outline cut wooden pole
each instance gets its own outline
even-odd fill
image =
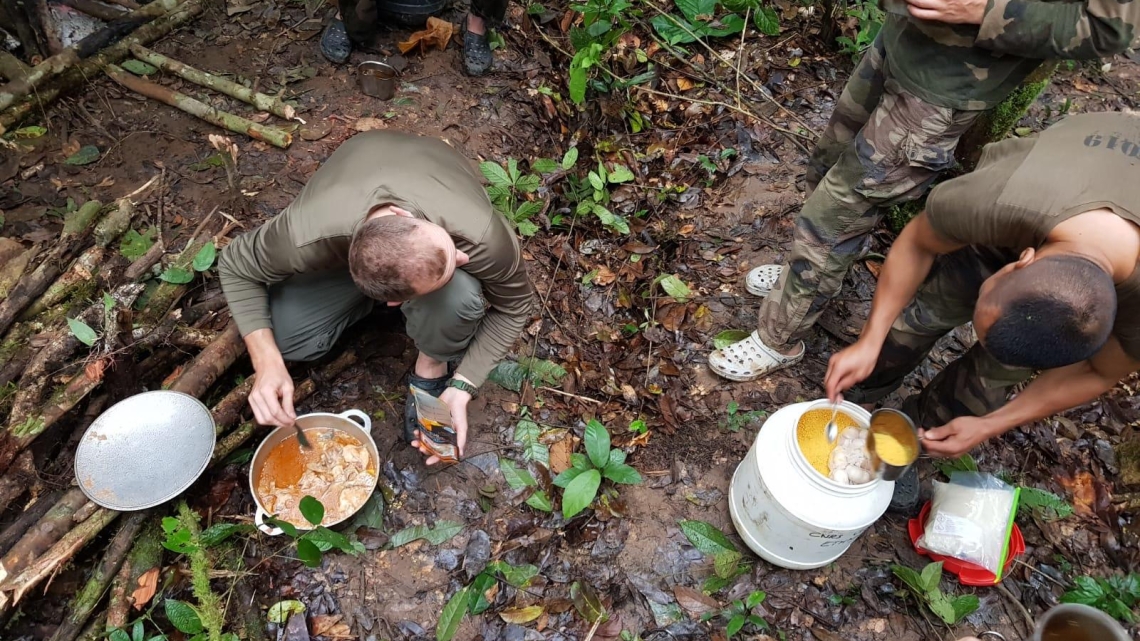
[[[40,251],[41,246],[37,244],[32,247],[25,250],[19,255],[6,261],[0,269],[0,298],[7,298],[12,289],[19,281],[28,265],[31,263]]]
[[[77,10],[83,13],[107,22],[109,22],[126,17],[130,12],[116,5],[105,5],[95,0],[58,0],[59,3]]]
[[[26,450],[18,457],[0,479],[0,513],[4,512],[15,499],[19,498],[28,489],[30,480],[36,477],[36,473],[32,453]]]
[[[175,326],[167,332],[157,328],[152,330],[147,328],[137,328],[133,330],[132,336],[135,341],[134,346],[153,346],[164,343],[184,348],[191,348],[204,349],[220,336],[216,331],[179,326]]]
[[[246,349],[236,324],[232,321],[210,346],[205,349],[189,364],[185,367],[179,376],[170,386],[170,390],[185,393],[195,397],[205,393]]]
[[[220,435],[227,429],[237,423],[246,405],[256,376],[251,375],[219,401],[212,409],[212,414],[215,424],[216,432]]]
[[[61,275],[29,306],[20,315],[20,320],[29,320],[68,298],[85,283],[90,282],[105,256],[105,249],[96,245],[87,249],[69,266],[68,270]]]
[[[28,373],[21,380],[21,386],[9,417],[8,427],[0,437],[0,473],[5,471],[14,458],[46,430],[53,425],[92,391],[102,382],[102,368],[95,366],[84,367],[68,382],[48,399],[38,412],[27,410],[37,402],[50,378],[45,365],[62,354],[67,355],[77,347],[77,340],[71,333],[58,338],[54,345],[41,351],[29,364],[28,369],[34,371],[34,379],[25,383]],[[119,309],[129,309],[144,287],[140,284],[133,283],[119,287],[112,295]],[[103,301],[98,301],[86,310],[83,317],[94,310],[98,313],[103,311]]]
[[[49,641],[75,641],[105,594],[112,580],[119,571],[133,545],[135,539],[149,515],[149,511],[134,512],[125,518],[106,550],[102,559],[87,582],[73,600],[60,625]]]
[[[128,55],[130,44],[146,44],[164,36],[201,13],[202,7],[198,0],[188,0],[184,4],[140,27],[120,41],[75,64],[61,65],[50,75],[40,77],[38,81],[24,83],[28,86],[21,91],[12,88],[10,83],[2,90],[11,93],[18,101],[6,109],[0,108],[0,134],[52,102],[64,92],[84,83],[97,76],[106,64],[120,61]],[[59,76],[52,82],[45,84],[51,76]],[[160,4],[157,0],[147,7]]]
[[[132,45],[130,49],[133,56],[141,60],[196,84],[212,89],[256,107],[259,111],[265,111],[292,121],[296,114],[295,109],[278,98],[257,92],[242,85],[209,73],[202,71],[139,45]]]
[[[0,49],[0,76],[2,76],[8,81],[17,81],[25,79],[30,72],[31,68],[18,58],[9,52]]]
[[[23,80],[11,82],[0,88],[0,111],[4,110],[48,80],[76,66],[79,61],[114,43],[118,34],[120,38],[135,28],[171,11],[178,6],[176,0],[156,0],[152,3],[125,16],[123,23],[110,25],[75,44],[48,58],[30,70]],[[126,27],[126,33],[119,34]]]
[[[62,495],[62,491],[53,491],[42,495],[36,498],[34,502],[24,508],[19,517],[0,534],[0,556],[7,555],[11,549],[28,531],[32,526],[36,525],[55,504]],[[25,452],[30,456],[31,452]]]
[[[81,245],[88,235],[100,213],[101,205],[98,201],[91,200],[77,210],[67,215],[62,235],[53,249],[48,252],[35,270],[23,276],[0,305],[0,336],[4,335],[21,312],[46,290],[62,271],[61,266],[66,264],[77,253],[82,249]]]
[[[139,4],[133,0],[103,0],[110,4],[114,4],[128,9],[135,10],[140,8]]]
[[[72,528],[74,514],[87,503],[88,499],[79,488],[72,488],[60,498],[37,524],[30,528],[0,561],[0,583],[24,570],[38,557],[55,544]]]
[[[140,586],[140,579],[152,572],[156,575],[160,571],[163,549],[163,533],[157,518],[153,518],[146,524],[112,583],[105,621],[106,629],[125,628],[130,618],[130,611],[132,606],[137,610],[141,610],[144,604],[134,602],[134,593]],[[157,584],[157,575],[152,578]]]
[[[100,507],[90,517],[63,536],[58,542],[37,558],[24,570],[0,582],[0,611],[6,611],[21,600],[25,594],[68,562],[73,556],[96,536],[121,513]]]
[[[114,64],[108,64],[104,69],[105,73],[116,82],[126,88],[139,94],[166,104],[217,126],[273,145],[280,148],[286,148],[292,143],[292,135],[287,131],[270,126],[262,125],[236,115],[222,111],[186,95],[131,74]]]

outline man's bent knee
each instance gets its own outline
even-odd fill
[[[401,306],[407,320],[407,331],[419,351],[437,360],[444,361],[454,360],[462,356],[476,333],[486,312],[486,305],[480,282],[468,273],[457,270],[451,281],[441,289],[408,302]]]

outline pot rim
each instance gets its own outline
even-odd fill
[[[380,459],[378,448],[370,432],[371,422],[367,420],[367,414],[359,410],[351,409],[341,413],[323,412],[314,412],[298,416],[297,420],[313,417],[321,417],[337,419],[351,423],[361,430],[367,439],[363,444],[372,448],[368,450],[371,457],[375,453],[374,461],[377,472],[370,494],[374,492],[379,480]],[[253,463],[266,445],[272,435],[282,430],[293,431],[292,427],[277,426],[266,435],[256,449],[251,460],[249,474],[249,487],[256,506],[256,511],[265,516],[273,516],[264,506],[261,502],[257,491],[255,473],[261,468],[255,467]],[[338,521],[320,525],[329,528],[334,527],[350,519],[364,507],[364,503]],[[361,425],[351,418],[352,413],[357,412],[366,418],[368,425]],[[298,531],[309,531],[318,526],[309,526],[303,527],[294,525]],[[335,425],[325,426],[330,429],[342,429]]]

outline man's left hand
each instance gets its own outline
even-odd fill
[[[926,430],[920,430],[919,434],[925,451],[930,454],[937,457],[957,457],[967,453],[974,447],[995,434],[990,423],[984,418],[966,416],[954,419],[942,427]]]
[[[989,0],[906,0],[911,16],[921,20],[932,21],[953,24],[971,24],[978,25],[982,23]]]
[[[449,386],[440,396],[440,400],[447,404],[451,412],[452,426],[456,434],[457,447],[460,459],[464,454],[468,428],[467,407],[472,398],[469,393]],[[439,457],[432,455],[424,462],[428,465],[433,465],[441,461]],[[413,443],[423,454],[429,454],[428,449],[417,441]]]

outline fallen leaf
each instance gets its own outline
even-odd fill
[[[682,586],[674,586],[674,594],[678,604],[692,616],[698,617],[706,613],[719,609],[719,604],[712,598],[694,589]]]
[[[693,88],[694,83],[687,78],[683,77],[679,77],[676,81],[677,86],[680,91],[683,92]]]
[[[181,376],[183,369],[184,368],[180,365],[164,380],[161,386],[162,389],[168,389],[171,384]]]
[[[138,587],[133,591],[131,596],[135,610],[141,610],[146,606],[156,593],[159,574],[159,567],[154,567],[141,575],[138,580]]]
[[[560,474],[571,467],[571,455],[573,448],[573,442],[571,438],[567,437],[560,440],[550,445],[550,463],[551,471],[555,474]]]
[[[695,228],[695,224],[685,224],[679,229],[678,234],[681,236],[687,236],[691,235]]]
[[[310,634],[313,636],[328,636],[328,632],[341,621],[344,615],[317,615],[310,618]]]
[[[419,48],[421,53],[425,53],[430,47],[435,46],[442,50],[446,48],[454,32],[455,27],[451,22],[434,17],[428,17],[426,29],[413,33],[407,41],[399,42],[398,47],[402,53],[406,54],[414,49]]]
[[[1094,507],[1097,495],[1095,482],[1091,474],[1086,471],[1079,471],[1069,478],[1063,475],[1058,478],[1059,483],[1072,495],[1074,511],[1079,516],[1090,517],[1095,515]]]
[[[615,281],[617,276],[614,272],[604,265],[602,265],[597,268],[597,273],[592,281],[598,285],[605,286]]]
[[[533,621],[543,614],[544,610],[543,606],[536,606],[508,609],[501,612],[499,616],[506,622],[518,625],[524,624]]]
[[[101,182],[96,185],[96,188],[106,188],[115,185],[115,180],[109,176],[104,178]]]
[[[88,364],[85,368],[85,373],[86,377],[89,381],[96,382],[102,381],[105,369],[105,362],[101,359]]]
[[[62,147],[62,154],[66,157],[75,155],[80,149],[81,145],[75,137],[70,137]]]
[[[621,384],[621,393],[623,398],[627,403],[634,404],[638,403],[638,396],[636,391],[630,384]]]
[[[368,117],[364,117],[355,121],[353,127],[356,131],[361,132],[387,128],[387,126],[382,119]]]

